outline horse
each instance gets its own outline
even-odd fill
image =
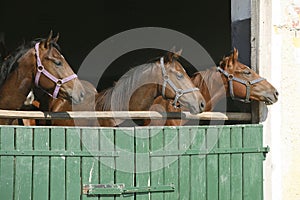
[[[267,105],[271,105],[277,102],[279,94],[275,87],[264,78],[260,77],[255,71],[238,61],[238,51],[235,47],[233,51],[229,56],[224,57],[219,63],[219,66],[208,69],[204,71],[200,71],[195,73],[190,77],[195,86],[198,87],[206,102],[206,106],[204,111],[212,111],[220,100],[229,95],[234,100],[250,103],[252,101],[262,101]],[[161,112],[181,112],[181,109],[172,107],[172,102],[159,97],[155,99],[151,110]],[[161,120],[144,120],[144,125],[156,125],[177,126],[186,124],[187,120],[169,119],[165,121]]]
[[[115,83],[114,86],[95,94],[92,90],[86,98],[91,100],[89,101],[85,101],[75,107],[65,100],[59,100],[51,99],[50,106],[50,110],[57,112],[75,110],[89,110],[93,109],[97,111],[148,111],[155,98],[162,95],[165,99],[172,99],[174,103],[173,106],[179,104],[183,107],[188,109],[192,113],[196,114],[202,112],[205,106],[205,101],[198,88],[196,89],[183,67],[178,60],[181,52],[168,52],[166,55],[145,64],[132,68]],[[125,120],[107,119],[99,119],[97,123],[89,123],[88,126],[118,126]],[[61,126],[71,125],[84,126],[87,120],[77,120],[73,121],[59,120],[52,120],[52,125]],[[94,107],[91,106],[93,99],[94,101]]]
[[[79,103],[84,99],[85,91],[72,69],[60,52],[60,48],[57,43],[59,37],[59,33],[55,38],[52,38],[52,30],[47,39],[39,38],[35,39],[25,44],[20,45],[17,49],[6,57],[1,64],[0,69],[0,109],[13,110],[19,110],[23,105],[30,90],[33,90],[36,97],[39,95],[34,92],[38,89],[41,90],[52,98],[62,98],[73,102],[74,104]],[[0,124],[12,124],[13,119],[0,119]]]

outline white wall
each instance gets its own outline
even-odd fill
[[[259,37],[260,43],[265,45],[259,45],[259,53],[260,61],[259,70],[261,75],[267,78],[278,90],[280,94],[279,101],[275,104],[268,107],[269,113],[266,121],[264,123],[264,144],[270,146],[271,151],[267,156],[265,163],[265,199],[270,200],[299,200],[300,198],[300,103],[300,21],[300,1],[286,0],[267,0],[260,4],[260,29]],[[270,66],[260,65],[268,63],[266,61],[270,61]],[[270,43],[268,46],[265,41]],[[264,27],[266,23],[268,26]]]
[[[268,115],[266,121],[262,122],[264,126],[264,146],[270,146],[270,150],[264,163],[264,194],[265,200],[300,200],[300,0],[246,0],[248,1],[231,0],[232,16],[232,21],[243,19],[249,15],[249,6],[251,11],[252,28],[251,43],[256,55],[252,54],[256,66],[261,76],[266,77],[279,91],[279,100],[275,105],[268,106]]]

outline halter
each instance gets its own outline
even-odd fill
[[[162,70],[162,76],[164,81],[162,87],[162,94],[163,98],[167,98],[165,96],[165,91],[167,84],[169,84],[171,88],[175,91],[175,98],[172,104],[176,109],[177,107],[177,102],[180,97],[185,94],[188,93],[196,91],[199,91],[199,88],[191,88],[184,90],[177,88],[171,79],[169,79],[169,75],[168,77],[164,64],[164,59],[162,56],[160,59],[160,62]]]
[[[39,55],[39,44],[40,44],[39,42],[35,44],[36,57],[37,63],[37,72],[35,78],[35,84],[38,88],[39,86],[39,81],[41,74],[45,74],[44,75],[55,83],[56,83],[56,86],[54,90],[53,94],[51,94],[44,90],[47,94],[56,99],[61,86],[65,83],[75,78],[77,78],[77,75],[75,74],[69,76],[63,79],[59,79],[54,76],[48,71],[45,69],[41,62]]]
[[[229,85],[229,89],[230,95],[233,100],[238,100],[245,103],[250,103],[250,86],[262,81],[266,79],[261,77],[260,78],[250,81],[246,81],[239,78],[234,77],[234,75],[232,74],[230,74],[221,68],[219,67],[217,67],[217,70],[221,73],[226,77],[227,77]],[[239,82],[240,83],[246,86],[246,95],[245,99],[244,99],[237,97],[234,96],[233,85],[233,81]]]

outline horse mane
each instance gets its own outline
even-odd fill
[[[149,81],[151,81],[149,75],[149,74],[154,73],[157,69],[155,63],[147,63],[138,66],[131,69],[116,82],[114,86],[100,92],[96,101],[97,109],[100,110],[111,110],[111,109],[120,111],[124,110],[128,110],[129,101],[132,93],[137,89]],[[153,79],[152,82],[153,84]]]
[[[47,40],[42,38],[38,38],[26,43],[23,42],[20,46],[16,48],[16,50],[9,54],[8,55],[8,56],[1,61],[0,66],[0,87],[2,86],[4,82],[7,78],[11,72],[12,72],[19,66],[18,59],[24,55],[30,48],[33,48],[36,43],[39,42],[41,42]],[[60,48],[59,45],[52,41],[50,43],[50,47],[54,47],[58,49],[60,52]]]

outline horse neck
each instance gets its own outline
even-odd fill
[[[226,93],[224,87],[223,82],[220,76],[220,75],[219,71],[218,73],[215,67],[212,68],[204,71],[199,71],[197,75],[196,75],[191,78],[194,84],[199,88],[201,93],[205,99],[206,101],[206,107],[205,111],[209,111],[213,110],[216,105],[222,98],[226,97]]]
[[[17,62],[19,63],[17,68],[10,73],[5,81],[2,85],[0,91],[0,108],[3,109],[11,109],[13,110],[20,109],[26,99],[27,96],[32,86],[33,81],[33,77],[32,75],[33,69],[30,68],[35,65],[28,60],[35,60],[27,58],[32,54],[28,52],[28,53],[24,54]]]
[[[135,70],[137,71],[132,71],[127,75],[123,77],[117,82],[115,86],[105,91],[100,92],[97,98],[97,103],[98,110],[111,110],[118,111],[137,110],[135,111],[144,110],[148,110],[152,104],[155,98],[159,95],[158,90],[159,86],[159,82],[157,80],[161,72],[161,68],[154,63],[150,63],[142,66],[138,66]]]

